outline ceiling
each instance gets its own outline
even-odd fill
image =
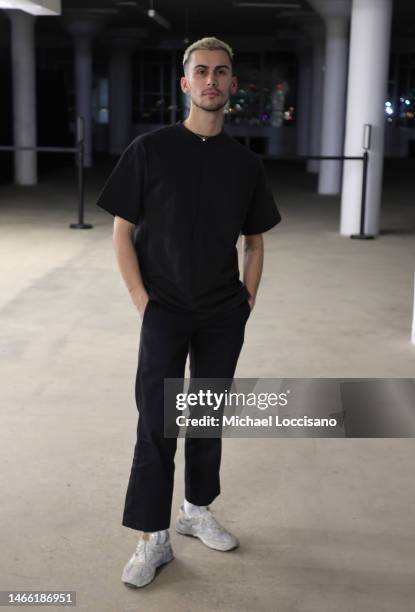
[[[267,7],[245,7],[239,6],[244,0],[152,0],[93,0],[88,2],[88,10],[92,10],[98,14],[104,14],[99,11],[111,10],[118,12],[106,15],[112,23],[122,25],[136,25],[148,28],[150,34],[161,36],[169,34],[183,38],[187,35],[191,40],[204,35],[212,35],[219,36],[224,33],[240,36],[251,35],[274,35],[279,26],[297,22],[299,11],[306,18],[314,18],[315,14],[304,0],[245,0],[249,4],[271,4]],[[147,16],[147,10],[151,6],[171,24],[170,30],[163,28]],[[80,0],[63,0],[63,12],[78,8],[85,8],[85,3]],[[286,6],[286,8],[276,8],[277,4]]]
[[[87,9],[85,0],[62,0],[62,17],[39,17],[36,26],[38,34],[52,45],[54,37],[62,45],[63,17],[76,13],[82,16],[92,15],[93,19],[103,20],[104,29],[130,27],[140,27],[146,30],[146,46],[161,45],[182,47],[203,36],[216,36],[228,40],[231,44],[236,40],[245,42],[247,46],[268,48],[275,48],[280,40],[283,47],[288,40],[303,37],[301,28],[305,25],[321,21],[306,0],[88,0]],[[393,44],[400,39],[415,40],[415,0],[394,0],[392,35]],[[170,25],[169,30],[147,16],[147,10],[152,6]],[[5,15],[0,15],[0,24],[5,22],[9,21]],[[256,5],[247,7],[238,6],[242,3]]]

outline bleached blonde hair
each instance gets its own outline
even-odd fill
[[[183,57],[183,68],[185,73],[186,73],[188,62],[190,58],[191,53],[196,50],[202,49],[203,50],[224,50],[228,55],[232,66],[233,58],[234,54],[232,49],[229,44],[215,37],[205,37],[194,42],[189,46],[185,50]]]

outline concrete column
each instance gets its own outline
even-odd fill
[[[280,71],[278,68],[273,68],[271,72],[272,93],[270,97],[271,101],[270,120],[270,124],[272,127],[279,128],[283,125],[284,117],[284,108],[286,92],[286,87],[282,81]]]
[[[191,100],[190,95],[187,95],[183,92],[181,92],[181,119],[179,120],[183,121],[187,118],[190,112]]]
[[[15,146],[24,146],[35,147],[37,143],[36,108],[35,59],[34,31],[35,17],[20,10],[7,10],[11,23],[12,86],[13,92],[13,134]],[[37,153],[33,151],[14,151],[14,171],[15,183],[19,185],[37,185]]]
[[[68,12],[64,17],[64,23],[74,39],[74,71],[76,106],[75,116],[73,119],[76,123],[76,117],[80,116],[84,117],[84,165],[88,167],[92,166],[92,41],[93,37],[103,25],[104,21],[102,17],[97,15],[79,14],[72,14]]]
[[[413,308],[412,328],[411,340],[412,344],[414,344],[415,346],[415,273],[414,276],[414,287]]]
[[[348,51],[348,32],[350,8],[350,0],[310,0],[310,3],[323,18],[326,26],[325,67],[323,102],[323,116],[321,140],[321,155],[341,155],[343,150],[347,63]],[[342,161],[322,161],[320,167],[318,192],[322,194],[336,194],[340,192]]]
[[[81,116],[84,118],[84,164],[87,168],[92,166],[92,110],[91,106],[92,96],[92,51],[91,40],[92,32],[86,31],[82,31],[83,23],[72,24],[72,33],[74,37],[74,61],[75,79],[76,117]]]
[[[399,51],[396,51],[394,56],[393,75],[393,86],[391,104],[392,102],[393,113],[392,118],[393,126],[397,126],[398,115],[398,111],[400,103],[399,80],[400,67],[401,55]]]
[[[310,114],[310,125],[308,151],[308,155],[321,155],[321,134],[322,114],[323,100],[322,95],[324,84],[324,73],[323,69],[324,61],[325,35],[325,31],[322,23],[315,23],[303,29],[309,37],[312,45],[311,88],[309,96]],[[307,160],[307,172],[319,173],[320,164],[319,160]]]
[[[383,163],[385,119],[384,103],[386,98],[392,12],[392,0],[353,0],[352,11],[347,103],[345,155],[362,155],[363,124],[372,124],[372,135],[368,171],[365,233],[376,235],[379,230],[379,213],[380,209]],[[340,231],[344,236],[359,232],[361,204],[362,164],[355,161],[346,161],[344,165],[341,207],[341,218]]]
[[[296,51],[298,62],[297,82],[296,123],[296,149],[297,155],[303,156],[308,155],[310,135],[311,106],[310,102],[311,96],[311,78],[312,74],[311,49],[310,45],[305,41],[296,43]]]
[[[170,118],[170,124],[176,123],[177,119],[177,66],[177,51],[175,48],[171,53],[171,95]]]
[[[348,17],[332,17],[327,19],[327,23],[325,71],[325,81],[323,107],[323,117],[321,141],[321,155],[342,155],[344,143],[344,135],[347,63],[348,47]],[[342,161],[322,161],[319,176],[318,192],[322,194],[336,194],[340,192]]]
[[[131,140],[132,112],[132,54],[139,41],[145,36],[145,30],[137,28],[114,29],[109,33],[111,45],[109,67],[109,152],[113,155],[120,155]]]

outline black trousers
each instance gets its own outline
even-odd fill
[[[149,300],[145,310],[141,330],[135,392],[139,415],[135,448],[121,525],[142,531],[149,532],[170,528],[175,465],[174,458],[177,446],[177,438],[164,438],[164,378],[184,378],[186,360],[189,353],[191,378],[233,378],[239,356],[244,340],[245,326],[250,314],[249,302],[245,301],[229,312],[212,315],[188,314],[175,311],[157,301]],[[185,498],[195,505],[209,505],[220,493],[221,438],[185,438]]]

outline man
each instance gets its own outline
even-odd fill
[[[106,183],[97,204],[114,215],[113,241],[121,274],[142,320],[135,392],[139,416],[135,449],[126,497],[122,525],[143,532],[133,555],[124,568],[121,580],[129,586],[142,587],[154,579],[157,567],[173,559],[169,533],[177,439],[164,437],[164,378],[184,378],[186,360],[189,353],[191,378],[232,378],[243,343],[245,325],[254,306],[263,264],[263,233],[277,224],[281,219],[270,190],[261,160],[223,131],[224,110],[230,96],[237,92],[237,80],[232,71],[233,50],[227,44],[215,38],[203,38],[186,49],[183,59],[184,74],[180,82],[182,90],[191,97],[190,114],[186,120],[137,137],[127,147]],[[221,525],[208,507],[220,492],[221,438],[189,438],[185,439],[185,498],[176,521],[177,533],[198,537],[207,547],[223,551],[238,547],[238,540]],[[241,232],[244,236],[243,284],[240,279],[236,243]]]

